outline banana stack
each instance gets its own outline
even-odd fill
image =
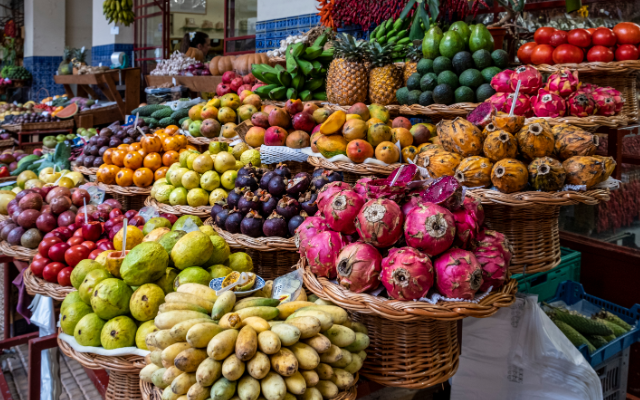
[[[369,343],[366,327],[349,319],[345,310],[313,296],[307,298],[303,292],[295,301],[282,304],[278,300],[270,298],[272,281],[259,292],[263,297],[253,297],[236,300],[235,292],[229,291],[217,297],[214,291],[203,285],[193,284],[188,293],[169,293],[165,299],[168,306],[154,320],[158,330],[147,335],[146,343],[151,352],[147,357],[147,365],[140,373],[140,379],[153,384],[163,390],[162,400],[228,400],[232,399],[255,400],[262,398],[269,400],[315,400],[332,399],[355,384],[355,375],[362,366]],[[195,306],[206,309],[207,313],[192,311]]]
[[[105,0],[103,4],[103,13],[107,19],[109,24],[113,22],[122,24],[128,26],[134,21],[135,15],[133,11],[133,0]]]

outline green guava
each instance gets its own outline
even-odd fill
[[[143,233],[145,236],[151,232],[153,230],[157,228],[163,228],[161,227],[171,228],[171,223],[168,219],[160,217],[155,217],[157,218],[152,218],[148,221],[145,224],[143,228]]]
[[[215,235],[210,235],[209,238],[213,246],[213,251],[211,255],[205,264],[205,266],[212,266],[217,264],[221,264],[226,261],[231,253],[230,247],[225,240],[221,236]]]
[[[107,271],[102,269],[95,269],[86,274],[84,280],[80,286],[78,292],[82,301],[87,304],[91,304],[91,298],[94,289],[96,285],[105,279],[114,278],[114,276]]]
[[[148,350],[145,339],[148,334],[159,330],[155,325],[153,320],[150,320],[143,323],[139,326],[135,337],[135,341],[136,347],[144,350]]]
[[[196,283],[208,286],[212,278],[209,272],[204,269],[200,267],[188,267],[179,273],[174,282],[174,290],[176,290],[180,285],[188,283]]]
[[[174,292],[173,283],[178,274],[178,270],[170,267],[166,269],[165,274],[161,278],[153,283],[163,289],[165,295],[171,292]]]
[[[124,315],[121,315],[109,320],[102,328],[100,337],[103,348],[108,350],[134,346],[136,333],[138,328],[135,322],[130,318]]]
[[[216,264],[211,267],[207,268],[210,274],[213,279],[219,278],[223,278],[233,272],[230,268],[224,265],[220,264]]]
[[[130,310],[129,304],[133,291],[124,281],[114,278],[108,278],[99,283],[95,288],[91,300],[91,306],[96,314],[104,320],[108,320],[118,316],[128,314]]]
[[[86,315],[92,312],[91,307],[86,304],[82,302],[76,302],[66,307],[63,313],[60,314],[60,324],[63,332],[69,335],[73,335],[76,324]]]
[[[198,230],[189,233],[182,237],[175,245],[171,251],[171,259],[173,260],[175,267],[181,270],[193,266],[203,266],[209,259],[213,251],[213,245],[209,237]]]
[[[84,280],[87,273],[93,270],[98,269],[105,269],[105,267],[99,263],[93,260],[86,259],[79,262],[74,268],[72,272],[70,277],[72,285],[74,288],[78,289]]]
[[[237,252],[239,253],[234,253],[230,255],[228,259],[229,261],[229,266],[233,271],[242,272],[249,272],[253,271],[253,263],[251,257],[247,253],[241,252]]]
[[[130,308],[132,316],[137,320],[142,322],[151,320],[156,317],[160,305],[165,302],[165,294],[162,288],[155,284],[149,283],[150,284],[145,284],[139,287],[133,294],[130,301]]]
[[[61,304],[60,309],[60,313],[63,313],[66,308],[67,307],[72,304],[78,302],[82,302],[78,291],[74,291],[74,292],[69,293],[65,298]]]
[[[122,278],[128,285],[135,286],[141,285],[158,280],[164,273],[168,265],[169,258],[163,247],[159,243],[153,242],[143,242],[132,249],[126,256],[120,268],[120,274]]]
[[[101,331],[106,322],[98,317],[96,313],[91,313],[84,316],[76,325],[74,331],[74,336],[79,345],[97,347],[101,346]]]
[[[182,230],[183,227],[187,220],[191,220],[199,227],[203,225],[202,221],[199,217],[191,215],[185,215],[181,217],[173,224],[172,231],[181,230]]]

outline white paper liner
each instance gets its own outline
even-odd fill
[[[284,146],[267,146],[263,145],[259,148],[261,161],[264,164],[275,164],[288,161],[306,162],[309,156],[304,151],[305,149],[295,149]],[[310,150],[310,147],[306,149]]]
[[[170,107],[174,110],[174,111],[185,108],[189,108],[202,102],[203,100],[199,97],[197,98],[192,100],[186,101],[182,101],[178,100],[169,102],[167,102],[164,104]]]
[[[117,349],[111,350],[107,350],[102,347],[98,347],[82,346],[78,344],[74,337],[61,332],[60,332],[58,336],[59,338],[67,343],[76,351],[82,353],[86,353],[99,355],[106,356],[120,356],[135,355],[143,357],[150,353],[150,351],[137,348],[138,347],[128,347]]]

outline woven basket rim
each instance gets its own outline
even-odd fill
[[[50,297],[58,301],[63,301],[67,295],[77,290],[73,287],[67,287],[54,283],[48,282],[43,279],[36,277],[31,270],[29,266],[25,271],[23,275],[23,279],[27,293],[31,295],[40,294],[44,296]]]
[[[543,118],[552,126],[567,123],[583,129],[594,129],[603,126],[611,128],[614,128],[636,123],[637,118],[623,114],[619,114],[621,115],[607,116],[592,115],[587,117],[579,117],[569,116],[554,118]],[[525,120],[528,124],[531,119],[540,119],[537,117]]]
[[[27,261],[31,261],[36,254],[38,253],[38,249],[29,249],[22,246],[16,246],[12,245],[5,241],[0,241],[0,252],[5,255],[13,258],[19,260]]]
[[[169,214],[180,215],[192,215],[200,217],[206,217],[210,215],[211,210],[212,206],[201,206],[197,207],[185,206],[173,206],[160,203],[151,196],[149,196],[145,199],[144,204],[145,206],[152,207],[160,212],[164,212]]]
[[[151,191],[151,187],[147,187],[143,188],[133,186],[127,187],[123,187],[116,185],[109,185],[99,182],[96,185],[107,193],[116,193],[125,196],[129,196],[150,195]]]
[[[101,369],[123,374],[139,374],[140,370],[146,366],[145,358],[137,355],[123,356],[106,356],[89,353],[82,353],[75,350],[66,342],[57,337],[58,345],[62,352],[67,356],[79,362],[83,367],[94,370]],[[62,332],[59,328],[58,333]]]
[[[231,248],[249,248],[258,251],[266,252],[275,251],[293,251],[297,252],[298,248],[294,238],[268,237],[263,237],[255,238],[241,234],[233,234],[226,231],[215,225],[212,218],[209,218],[203,223],[213,227],[214,230],[228,243]]]
[[[463,302],[445,302],[441,301],[436,304],[431,304],[424,302],[390,300],[364,293],[354,293],[337,284],[331,282],[326,278],[318,277],[309,270],[306,259],[302,257],[296,268],[301,270],[305,286],[320,298],[333,302],[341,307],[353,312],[377,315],[385,319],[396,321],[413,321],[423,319],[429,319],[445,321],[452,321],[469,317],[484,318],[495,314],[502,307],[507,307],[514,303],[518,285],[517,280],[511,279],[498,291],[494,291],[484,298],[478,304]]]
[[[533,65],[528,65],[542,72],[547,72],[551,73],[559,71],[566,68],[577,71],[580,73],[596,73],[619,74],[627,74],[640,70],[640,60],[629,60],[625,61],[601,62],[568,63],[551,65],[547,64]]]
[[[232,143],[233,141],[234,140],[222,137],[210,138],[202,137],[198,137],[196,138],[188,135],[184,135],[186,136],[189,143],[199,145],[208,145],[213,141],[217,141],[221,142]]]
[[[74,125],[74,119],[69,119],[67,120],[56,121],[50,122],[39,122],[19,124],[6,124],[2,125],[2,128],[8,131],[13,132],[17,132],[33,130],[57,129],[66,128],[72,128]]]
[[[558,206],[575,205],[580,203],[590,205],[596,205],[602,202],[610,201],[610,193],[609,189],[599,189],[589,190],[585,192],[572,191],[550,192],[540,192],[536,191],[518,192],[507,194],[491,189],[471,189],[466,192],[480,199],[483,205],[489,204],[493,205],[497,204],[514,207]]]
[[[465,116],[476,108],[481,103],[465,103],[455,103],[451,105],[435,104],[429,106],[413,105],[402,105],[392,104],[384,106],[390,111],[405,115],[445,116]],[[344,106],[332,103],[327,103],[322,106],[332,111],[342,110],[341,111],[347,112],[350,106]]]
[[[380,175],[390,175],[396,169],[403,165],[407,165],[409,164],[397,163],[391,164],[387,166],[383,166],[372,164],[358,164],[350,162],[345,162],[339,161],[335,162],[331,162],[321,157],[309,156],[307,162],[313,166],[322,168],[351,173],[365,175],[379,174]]]
[[[12,139],[0,140],[0,147],[10,146],[14,146],[16,143],[15,144],[15,139],[11,138]]]
[[[93,175],[97,175],[99,168],[95,167],[96,168],[89,168],[82,166],[80,166],[74,163],[71,167],[72,171],[79,172],[84,175],[92,176]]]

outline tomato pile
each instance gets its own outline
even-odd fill
[[[582,29],[574,29],[568,32],[551,27],[542,27],[536,30],[533,42],[526,43],[519,48],[517,55],[523,64],[549,64],[582,63],[585,59],[589,62],[603,62],[637,60],[640,56],[639,43],[640,45],[640,26],[634,23],[623,22],[616,25],[613,30],[605,27]]]

